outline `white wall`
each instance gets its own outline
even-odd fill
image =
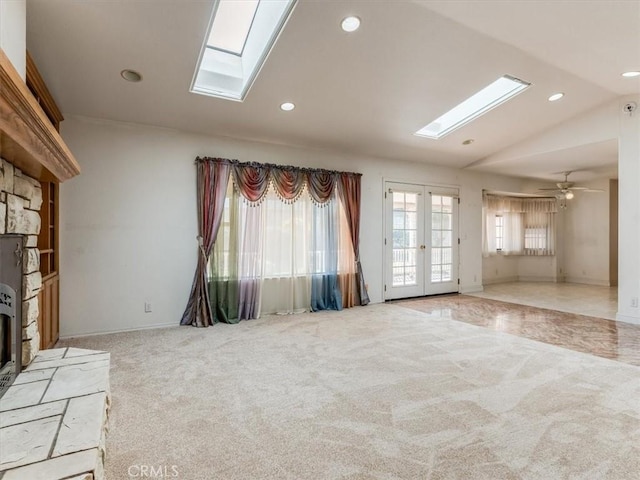
[[[555,282],[560,280],[558,275],[557,248],[555,256],[548,256],[493,255],[483,258],[483,284],[487,285],[492,284],[519,281]]]
[[[591,193],[577,192],[574,199],[567,202],[567,208],[564,214],[564,229],[563,248],[564,252],[563,273],[567,282],[609,286],[609,179],[602,179],[596,181],[580,184],[591,188],[604,190],[604,193]]]
[[[82,174],[61,185],[61,336],[68,336],[178,324],[186,302],[193,276],[196,258],[196,205],[194,160],[196,156],[215,156],[242,160],[362,172],[361,247],[362,266],[372,302],[383,301],[383,179],[460,186],[460,274],[462,291],[480,290],[482,281],[481,226],[482,188],[515,191],[521,186],[518,179],[469,172],[438,166],[346,155],[330,152],[202,136],[157,128],[70,116],[63,124],[63,137],[81,165]],[[144,314],[144,301],[152,302],[153,313]]]
[[[519,256],[492,255],[483,258],[483,264],[482,277],[483,285],[488,285],[492,284],[518,281],[518,270]]]
[[[0,0],[0,46],[24,81],[26,77],[26,0]]]
[[[640,106],[640,97],[634,96],[621,99],[618,103],[618,117],[620,134],[619,139],[619,163],[618,167],[619,175],[619,245],[618,253],[619,257],[618,280],[618,310],[617,319],[632,323],[640,324],[640,311],[638,304],[640,293],[640,142],[640,112],[637,108],[633,115],[625,114],[622,107],[629,101],[633,101]]]

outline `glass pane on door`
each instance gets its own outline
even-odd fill
[[[432,235],[431,256],[431,283],[438,283],[451,282],[453,269],[453,256],[452,254],[454,237],[453,232],[453,198],[449,196],[436,195],[432,195],[432,218],[431,231]]]
[[[416,268],[417,266],[417,231],[418,225],[417,218],[418,194],[407,192],[393,192],[393,226],[392,230],[393,252],[393,267],[392,286],[398,286],[417,285],[417,280]]]

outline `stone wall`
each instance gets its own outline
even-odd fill
[[[23,234],[23,273],[22,294],[23,298],[22,309],[22,336],[23,340],[22,351],[22,362],[23,366],[29,365],[39,351],[40,339],[37,321],[39,315],[38,294],[42,286],[42,279],[40,271],[40,254],[37,246],[41,225],[41,220],[39,211],[42,205],[42,192],[40,184],[37,180],[25,175],[18,169],[3,159],[0,159],[0,235],[7,234]]]

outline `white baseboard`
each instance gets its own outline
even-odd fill
[[[180,323],[164,323],[162,324],[148,325],[124,329],[112,330],[106,330],[96,331],[84,333],[73,333],[66,335],[60,335],[59,339],[64,340],[74,338],[112,334],[119,333],[136,331],[154,329],[174,327],[180,326]]]
[[[541,282],[564,283],[569,283],[610,287],[610,282],[598,279],[592,279],[580,277],[570,277],[560,276],[556,277],[550,276],[511,276],[509,277],[502,277],[483,279],[483,285],[489,285],[516,282]]]
[[[557,277],[549,276],[511,276],[507,277],[502,277],[487,279],[483,279],[483,284],[488,285],[517,282],[549,282],[556,283],[560,281]]]
[[[508,277],[498,277],[494,278],[486,279],[483,278],[483,285],[488,285],[504,283],[510,283],[519,281],[517,276],[510,276]]]
[[[483,285],[479,284],[475,285],[471,285],[461,286],[459,292],[459,293],[463,294],[481,292],[483,291]]]
[[[563,282],[570,283],[581,284],[599,286],[610,286],[610,282],[608,281],[597,279],[593,279],[581,277],[572,277],[566,276]]]
[[[617,312],[616,317],[616,321],[621,322],[637,325],[640,325],[640,316],[635,316],[623,315]]]
[[[557,283],[558,281],[557,277],[553,276],[518,276],[518,281],[523,282],[546,282]]]

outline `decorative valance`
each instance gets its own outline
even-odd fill
[[[530,212],[549,213],[557,213],[558,209],[557,199],[546,197],[516,197],[485,194],[484,199],[483,206],[491,211],[505,213],[526,213]]]
[[[330,170],[252,162],[242,162],[220,158],[198,157],[195,162],[212,162],[230,165],[234,186],[249,204],[258,205],[264,200],[269,188],[273,188],[280,199],[288,203],[292,203],[296,201],[306,188],[312,200],[319,205],[325,204],[329,201],[341,178],[350,176],[361,177],[360,173],[334,171]]]

